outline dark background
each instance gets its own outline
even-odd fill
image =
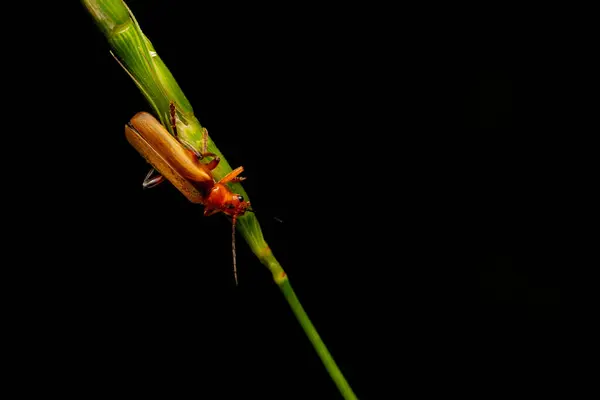
[[[504,26],[483,12],[477,21],[451,19],[444,10],[386,10],[298,5],[279,9],[254,5],[217,7],[168,1],[131,1],[132,11],[231,165],[245,167],[245,188],[258,214],[265,237],[290,278],[300,300],[359,398],[389,398],[417,390],[422,394],[455,393],[470,396],[511,394],[518,387],[533,388],[557,366],[548,346],[556,340],[562,321],[557,271],[549,267],[533,229],[539,219],[534,199],[545,180],[524,154],[523,136],[513,115],[515,51]],[[194,206],[167,183],[145,192],[140,185],[149,167],[125,140],[123,126],[138,110],[152,111],[131,80],[110,55],[107,43],[81,5],[69,20],[68,35],[61,36],[60,79],[60,84],[48,94],[50,114],[66,122],[36,136],[51,168],[36,176],[36,190],[45,195],[24,239],[37,245],[22,260],[43,258],[45,263],[26,272],[28,290],[22,300],[31,306],[32,340],[46,365],[64,378],[51,380],[58,388],[76,381],[86,393],[123,387],[129,393],[190,393],[209,398],[252,396],[264,398],[338,398],[336,389],[268,273],[238,235],[239,288],[233,282],[229,223],[222,216],[202,217],[202,206]]]

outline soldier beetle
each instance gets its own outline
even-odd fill
[[[151,188],[166,180],[170,181],[190,202],[204,205],[204,215],[208,216],[221,212],[232,218],[232,247],[234,274],[236,286],[238,282],[237,275],[235,241],[235,225],[238,217],[248,211],[252,212],[249,201],[245,201],[242,196],[232,192],[226,184],[232,182],[239,182],[245,179],[239,176],[243,171],[243,167],[236,168],[217,182],[211,172],[219,164],[219,159],[215,154],[207,152],[208,133],[205,127],[203,134],[204,140],[202,152],[198,151],[190,145],[177,137],[175,105],[172,101],[170,107],[171,124],[173,129],[174,136],[153,116],[146,112],[138,112],[125,126],[126,139],[145,159],[152,167],[143,182],[143,188]],[[205,163],[200,161],[210,156],[212,161]]]

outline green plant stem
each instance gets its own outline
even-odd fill
[[[278,285],[296,317],[313,346],[320,358],[332,379],[338,388],[344,399],[357,399],[350,386],[341,372],[318,333],[305,311],[297,297],[288,279],[284,279]]]
[[[203,127],[195,116],[191,105],[171,73],[154,48],[151,42],[143,33],[133,15],[122,0],[81,0],[83,4],[100,30],[106,38],[113,54],[135,83],[165,127],[171,131],[169,120],[169,103],[174,100],[178,110],[177,132],[182,138],[197,149],[201,149]],[[253,252],[270,271],[299,322],[336,385],[345,399],[357,399],[298,300],[283,269],[272,253],[264,238],[258,221],[253,213],[247,213],[239,217],[235,228],[244,238]],[[208,140],[208,151],[216,154],[222,159],[213,173],[214,177],[218,180],[232,170],[226,159],[209,135]],[[250,200],[241,183],[231,184],[232,190]]]

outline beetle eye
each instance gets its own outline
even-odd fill
[[[242,202],[244,201],[244,197],[240,195],[237,196],[239,201]]]

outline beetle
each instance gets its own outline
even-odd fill
[[[192,203],[204,205],[204,215],[208,216],[221,212],[232,217],[232,248],[235,280],[237,285],[236,255],[235,246],[235,226],[237,218],[252,210],[249,201],[245,201],[243,196],[232,192],[226,183],[241,182],[246,178],[238,176],[244,171],[241,166],[233,170],[217,182],[214,178],[211,171],[216,168],[220,160],[215,154],[206,152],[208,137],[206,127],[203,132],[204,143],[202,152],[197,151],[194,147],[177,137],[175,104],[171,101],[170,106],[171,123],[173,130],[174,136],[152,115],[147,112],[137,112],[125,126],[125,135],[127,140],[143,157],[152,167],[142,184],[144,188],[151,188],[161,183],[166,179],[174,186]],[[212,161],[205,163],[200,161],[208,157],[212,157]]]

